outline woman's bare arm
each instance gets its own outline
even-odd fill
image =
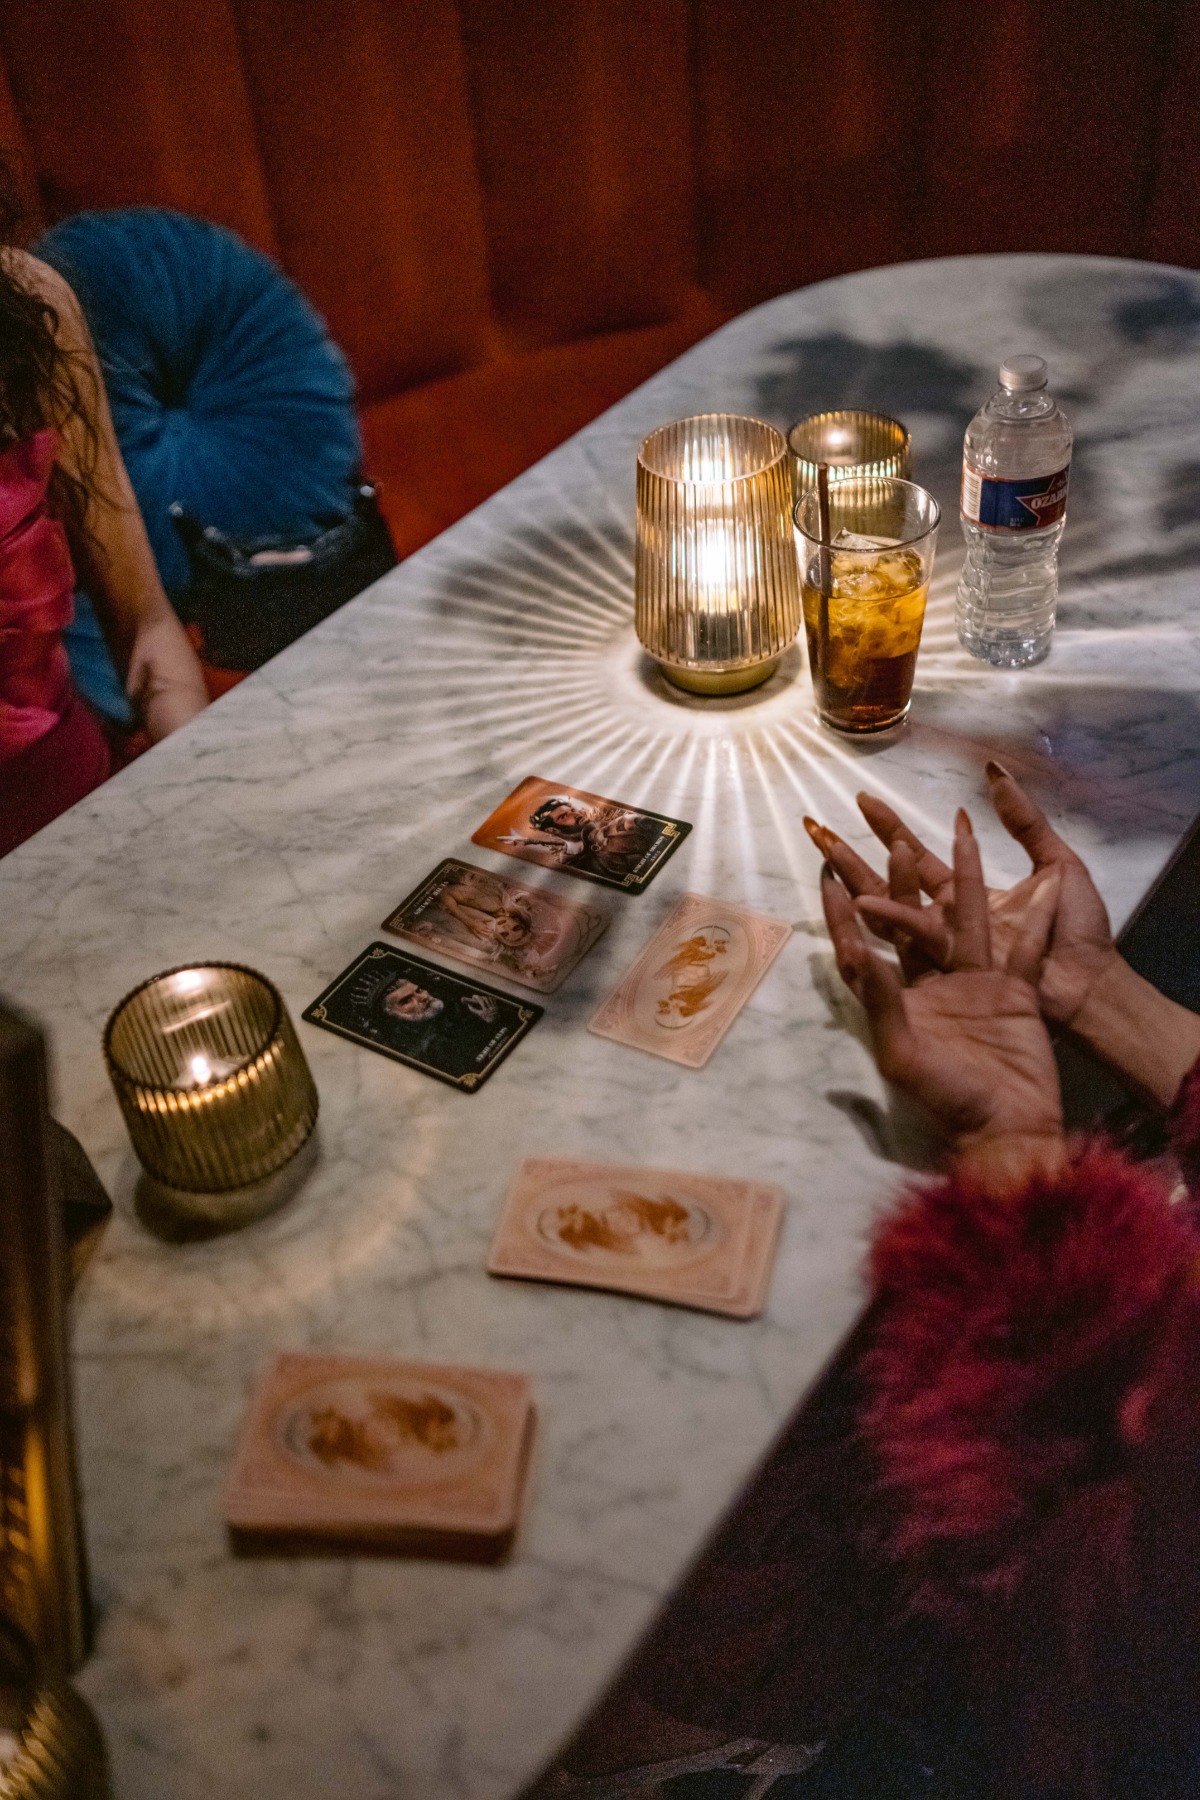
[[[155,740],[164,737],[201,710],[208,701],[199,662],[163,590],[140,513],[118,445],[97,358],[83,314],[71,288],[55,270],[26,253],[10,252],[19,275],[57,313],[57,340],[71,358],[87,421],[74,417],[59,421],[61,466],[85,483],[92,497],[86,537],[73,536],[72,549],[78,576],[93,600],[105,635],[139,717]],[[94,443],[89,439],[88,423],[96,435]]]

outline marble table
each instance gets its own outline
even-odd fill
[[[944,844],[954,805],[972,803],[990,869],[1012,877],[1023,859],[987,819],[980,769],[992,753],[1023,775],[1088,861],[1120,922],[1200,806],[1200,276],[1116,260],[1029,256],[935,261],[838,279],[760,306],[700,345],[0,865],[0,989],[50,1030],[56,1103],[113,1192],[118,1213],[78,1301],[75,1329],[79,1435],[100,1641],[82,1682],[108,1730],[122,1800],[329,1800],[500,1800],[529,1778],[601,1690],[857,1313],[863,1237],[907,1156],[832,968],[803,811],[861,841],[851,795],[869,783]],[[517,1053],[478,1095],[464,1096],[308,1026],[300,1027],[322,1096],[323,1160],[291,1207],[241,1235],[187,1247],[160,1242],[133,1215],[135,1164],[100,1060],[100,1027],[114,1000],[146,974],[186,959],[224,956],[263,968],[283,987],[294,1015],[365,944],[393,903],[529,772],[598,789],[694,822],[694,834],[645,897],[617,901],[614,926]],[[727,703],[686,700],[642,665],[631,628],[634,456],[650,427],[693,410],[749,411],[779,422],[835,404],[876,405],[911,424],[917,471],[947,508],[910,729],[897,742],[853,747],[818,729],[799,651],[760,693]],[[392,1560],[236,1560],[227,1550],[218,1498],[247,1394],[263,1359],[283,1347],[372,1352],[529,1370],[542,1418],[528,1519],[511,1562],[494,1569]],[[658,1162],[780,1182],[789,1208],[768,1312],[748,1325],[595,1293],[490,1280],[484,1252],[513,1164],[532,1152]],[[952,625],[960,437],[1004,353],[1042,352],[1077,431],[1057,639],[1048,663],[1021,676],[990,671],[958,651]],[[726,896],[795,923],[795,936],[707,1069],[691,1073],[586,1034],[590,1011],[683,888]]]

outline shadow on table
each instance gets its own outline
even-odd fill
[[[469,553],[444,562],[431,572],[434,602],[440,616],[454,623],[469,611],[473,626],[499,647],[518,649],[545,642],[545,628],[562,630],[564,643],[577,642],[581,635],[601,640],[632,623],[634,596],[634,511],[631,503],[628,523],[615,518],[595,522],[564,512],[541,523],[516,524],[494,539],[486,554]]]
[[[1027,718],[1010,730],[971,730],[965,723],[962,695],[931,688],[922,692],[908,728],[914,747],[948,753],[980,768],[980,792],[984,792],[983,764],[995,756],[1018,777],[1044,806],[1086,816],[1102,831],[1116,837],[1144,834],[1147,829],[1182,831],[1200,807],[1200,695],[1183,690],[1041,680],[1037,690],[1038,723],[1032,727]]]
[[[1200,341],[1200,290],[1195,277],[1133,264],[1125,268],[1094,269],[1074,267],[1034,278],[1023,300],[1024,319],[1040,337],[1101,364],[1127,351],[1159,358],[1193,353]]]

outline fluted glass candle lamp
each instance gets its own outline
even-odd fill
[[[791,480],[785,440],[773,426],[753,418],[709,413],[665,425],[646,438],[639,455],[637,479],[636,628],[641,643],[675,685],[703,695],[730,694],[753,687],[771,676],[799,630],[800,608],[797,558],[790,511]]]
[[[288,1195],[275,1179],[309,1141],[315,1125],[319,1103],[312,1077],[281,995],[266,978],[238,964],[211,963],[167,971],[136,987],[114,1010],[103,1035],[107,1065],[137,1156],[150,1178],[200,1214],[232,1224],[262,1215]]]

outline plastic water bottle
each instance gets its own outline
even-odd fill
[[[957,629],[960,642],[973,656],[996,666],[1012,668],[1036,664],[1048,654],[1054,626],[1057,592],[1057,555],[1064,524],[1072,441],[1071,425],[1046,389],[1047,365],[1041,357],[1027,355],[1010,357],[999,369],[999,388],[972,420],[965,434],[960,513],[967,550],[957,593]]]

